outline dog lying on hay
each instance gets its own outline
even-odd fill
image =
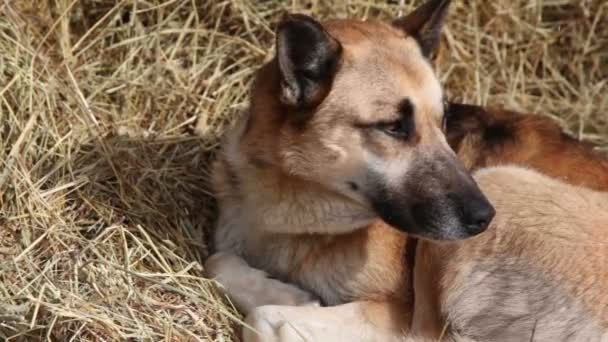
[[[492,112],[484,117],[473,111],[446,110],[443,92],[429,61],[434,57],[449,0],[430,0],[412,13],[389,24],[348,20],[318,21],[303,15],[291,15],[278,26],[276,57],[258,71],[252,91],[250,110],[227,136],[214,168],[213,181],[221,210],[214,241],[217,252],[206,262],[206,270],[222,284],[225,291],[245,314],[250,328],[243,331],[244,341],[401,341],[406,337],[444,340],[466,338],[487,341],[558,340],[597,341],[607,339],[608,313],[608,195],[576,185],[605,189],[606,161],[591,166],[587,157],[601,158],[574,140],[556,138],[543,145],[548,134],[528,123],[497,125]],[[467,169],[502,164],[517,163],[572,182],[567,184],[532,170],[509,166],[484,168],[471,177]],[[588,154],[535,154],[559,145]],[[556,167],[554,160],[581,163],[578,169]],[[461,163],[445,138],[446,125],[450,142],[468,164]],[[599,177],[587,177],[592,171]]]

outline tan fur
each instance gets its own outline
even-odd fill
[[[313,109],[294,111],[283,102],[294,102],[293,94],[284,90],[276,59],[263,67],[258,73],[252,93],[251,107],[225,139],[213,172],[213,182],[221,211],[214,240],[217,253],[206,264],[207,271],[221,283],[225,291],[248,316],[247,322],[262,335],[245,330],[245,341],[292,341],[320,338],[325,341],[378,341],[401,340],[409,332],[414,312],[416,332],[424,338],[437,336],[442,324],[465,322],[472,309],[451,299],[450,294],[466,290],[470,275],[455,266],[473,267],[465,251],[451,251],[459,261],[453,262],[443,246],[424,242],[419,250],[421,262],[416,264],[416,294],[411,287],[411,266],[407,264],[408,236],[383,222],[362,192],[349,189],[347,179],[365,190],[376,190],[369,173],[381,176],[383,185],[396,194],[405,181],[413,182],[420,192],[440,193],[445,187],[427,175],[447,174],[462,182],[467,190],[476,191],[475,185],[455,158],[441,130],[442,111],[442,91],[428,61],[424,59],[414,39],[391,26],[383,23],[343,20],[326,22],[323,27],[343,46],[341,64],[329,88],[315,91],[313,102],[320,104]],[[543,177],[512,169],[498,170],[495,185],[481,175],[484,185],[498,202],[499,217],[491,232],[503,231],[501,211],[508,213],[537,208],[539,212],[509,229],[525,232],[541,224],[540,233],[556,222],[535,222],[541,212],[556,213],[556,208],[540,205],[564,192],[585,198],[600,196],[585,190],[564,187]],[[406,142],[392,140],[359,127],[380,120],[393,120],[399,116],[395,109],[404,96],[416,107],[414,136]],[[603,302],[577,279],[560,291],[564,298],[586,298],[582,307],[573,300],[566,302],[591,323],[584,332],[594,334],[603,326],[603,311],[586,307]],[[531,177],[549,190],[523,198],[520,190],[518,201],[501,202],[493,187],[523,186],[503,174]],[[586,246],[595,233],[579,234],[580,218],[591,215],[580,206],[580,217],[561,223]],[[457,334],[478,336],[477,327],[460,326],[449,330],[450,338],[457,339]],[[518,249],[535,248],[537,243],[523,234]],[[496,255],[492,262],[500,265],[509,254]],[[414,293],[418,304],[418,288],[425,305],[414,307]],[[542,260],[537,262],[541,271],[553,265]],[[449,276],[464,287],[451,289]],[[560,255],[551,254],[547,258],[559,264]],[[584,269],[579,278],[590,279],[590,271]],[[557,280],[541,278],[539,284],[551,284]],[[415,175],[425,167],[430,169],[417,179]],[[436,245],[441,258],[423,253],[434,253]],[[538,255],[525,255],[534,264]],[[306,332],[294,335],[293,326]],[[317,298],[324,304],[334,307],[318,307]],[[596,227],[606,223],[599,216]],[[595,258],[606,256],[601,248]],[[439,274],[443,266],[452,267]]]
[[[534,340],[551,341],[566,339],[576,341],[602,341],[608,337],[608,194],[564,184],[532,171],[513,167],[502,167],[481,170],[475,178],[498,209],[498,214],[489,230],[479,236],[456,243],[420,242],[415,269],[415,286],[416,300],[413,330],[430,333],[430,337],[438,337],[446,323],[451,324],[451,330],[479,340],[512,341]]]

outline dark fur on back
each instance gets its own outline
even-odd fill
[[[556,121],[546,116],[522,113],[500,109],[454,103],[449,105],[449,116],[447,122],[447,137],[449,143],[470,170],[474,170],[484,167],[509,164],[526,166],[571,184],[583,186],[598,190],[608,190],[608,156],[595,150],[596,145],[580,141],[566,134]]]

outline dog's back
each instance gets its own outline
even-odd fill
[[[608,190],[608,160],[606,154],[595,151],[592,144],[579,141],[566,134],[556,121],[546,116],[522,113],[502,109],[450,103],[447,136],[450,144],[469,169],[475,170],[484,167],[511,164],[526,166],[571,184],[583,186],[598,190]]]
[[[440,298],[440,315],[445,317],[455,331],[475,339],[486,341],[604,341],[608,327],[608,194],[566,184],[533,171],[514,167],[488,168],[477,173],[475,178],[497,209],[497,215],[488,231],[480,236],[454,244],[443,245],[431,243],[423,244],[424,252],[444,256],[444,262],[431,268],[441,270],[437,280],[439,288],[433,295]]]

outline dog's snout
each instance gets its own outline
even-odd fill
[[[459,160],[453,155],[440,155],[433,161],[426,160],[415,170],[408,174],[408,179],[401,188],[389,188],[380,183],[370,198],[371,203],[379,216],[387,223],[398,229],[417,236],[435,240],[459,240],[469,238],[479,234],[487,230],[495,215],[495,209]]]
[[[495,215],[495,210],[485,197],[475,196],[471,196],[467,199],[465,199],[464,207],[462,211],[462,219],[468,233],[472,236],[480,233],[486,230]]]

